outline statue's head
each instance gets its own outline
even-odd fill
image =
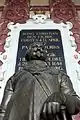
[[[40,60],[45,61],[47,56],[47,54],[43,44],[41,43],[34,43],[30,45],[25,57],[25,58],[27,61],[34,60]]]

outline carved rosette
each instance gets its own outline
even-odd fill
[[[52,3],[50,9],[51,7],[51,18],[55,20],[56,23],[58,20],[58,22],[63,21],[64,22],[69,21],[69,20],[74,18],[75,16],[75,7],[73,10],[74,5],[73,7],[73,3],[67,0],[64,2],[65,1],[60,2],[62,1],[54,2],[53,1],[53,5]]]
[[[18,1],[20,0],[15,1],[17,0],[13,0],[13,1],[9,3],[9,4],[4,7],[4,10],[2,16],[3,19],[14,22],[14,23],[18,23],[16,22],[20,23],[24,23],[29,17],[29,3],[28,3],[24,0]]]

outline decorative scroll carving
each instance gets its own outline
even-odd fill
[[[2,18],[9,21],[13,21],[14,23],[18,23],[16,22],[20,23],[24,23],[29,17],[29,3],[28,3],[24,0],[19,1],[17,0],[18,1],[14,0],[13,1],[9,3],[9,4],[4,7],[4,12],[3,10]]]
[[[51,18],[57,21],[54,22],[60,21],[64,21],[63,22],[69,21],[69,20],[74,18],[75,16],[75,9],[72,8],[74,7],[73,3],[68,0],[63,1],[65,0],[58,0],[60,1],[53,2],[53,5],[51,2],[51,8],[50,6],[51,10]]]

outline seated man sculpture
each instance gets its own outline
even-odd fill
[[[4,94],[1,106],[1,111],[5,113],[3,120],[53,120],[63,120],[59,118],[54,118],[56,114],[60,113],[61,107],[61,106],[65,106],[67,111],[71,115],[78,114],[76,113],[80,112],[80,99],[74,90],[70,79],[69,77],[64,71],[58,70],[52,67],[49,67],[46,62],[46,51],[42,45],[43,44],[36,43],[32,44],[31,44],[27,52],[25,57],[27,61],[26,63],[27,63],[24,68],[16,73],[9,79],[5,88]]]

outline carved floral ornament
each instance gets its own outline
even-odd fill
[[[56,2],[52,2],[50,5],[51,10],[50,8],[51,14],[51,20],[52,18],[55,22],[60,23],[62,21],[66,23],[68,21],[70,21],[75,18],[76,14],[76,11],[74,5],[71,1],[72,0],[58,0],[60,1],[57,0]]]

